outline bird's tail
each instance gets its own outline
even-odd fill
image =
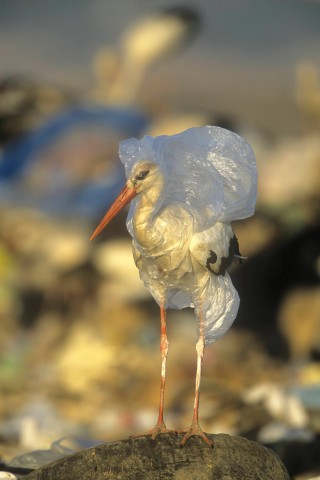
[[[249,258],[244,256],[238,255],[234,255],[234,260],[240,262],[238,263],[243,264],[244,262],[245,261]]]
[[[210,344],[225,334],[232,324],[236,317],[240,302],[239,296],[231,281],[229,274],[226,271],[225,275],[209,275],[207,281],[201,290],[195,303],[195,310],[199,323],[203,317],[204,324],[205,344]]]

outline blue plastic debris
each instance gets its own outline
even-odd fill
[[[90,106],[69,109],[54,117],[38,129],[12,142],[5,147],[0,157],[0,203],[21,205],[59,214],[74,214],[86,216],[97,216],[107,207],[122,186],[124,179],[124,172],[118,157],[118,142],[126,137],[142,135],[148,123],[146,115],[133,109],[113,107]]]

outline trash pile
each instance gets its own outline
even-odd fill
[[[4,464],[24,468],[34,468],[74,451],[102,442],[123,438],[154,426],[157,416],[160,364],[159,343],[160,329],[158,308],[144,288],[133,262],[129,236],[125,228],[125,214],[119,217],[106,234],[91,244],[88,240],[96,221],[112,202],[124,180],[124,173],[117,156],[118,140],[131,136],[140,136],[161,125],[165,134],[165,123],[158,118],[152,120],[142,109],[102,102],[92,105],[64,94],[7,81],[0,86],[0,369],[0,459]],[[294,138],[280,137],[266,141],[258,131],[254,145],[260,174],[257,212],[255,216],[234,226],[246,262],[230,272],[242,302],[238,318],[225,337],[207,348],[204,360],[200,407],[201,425],[206,432],[242,435],[273,447],[296,480],[305,472],[320,472],[320,229],[319,219],[320,145],[319,132],[310,131]],[[192,310],[168,311],[169,364],[165,405],[167,427],[185,427],[190,424],[194,390],[196,327]],[[32,107],[25,116],[26,96],[33,99]]]

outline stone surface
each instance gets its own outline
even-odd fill
[[[208,436],[214,440],[214,447],[210,448],[198,437],[192,437],[184,448],[179,447],[180,435],[172,434],[164,434],[153,441],[148,438],[131,439],[100,445],[66,457],[37,470],[26,476],[26,480],[98,480],[102,479],[137,480],[143,479],[156,480],[208,480],[289,480],[289,476],[285,468],[276,455],[270,450],[254,442],[241,437],[235,437],[224,434]]]

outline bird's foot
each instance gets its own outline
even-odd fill
[[[204,440],[206,444],[213,448],[213,443],[202,430],[198,422],[192,422],[190,428],[182,430],[179,430],[178,433],[185,433],[180,443],[180,446],[183,447],[190,438],[192,436],[200,436]]]
[[[164,422],[160,423],[157,423],[155,427],[143,433],[131,435],[130,438],[137,438],[146,436],[150,436],[152,440],[155,440],[160,434],[171,433],[176,433],[176,431],[175,430],[167,429],[167,428]]]

